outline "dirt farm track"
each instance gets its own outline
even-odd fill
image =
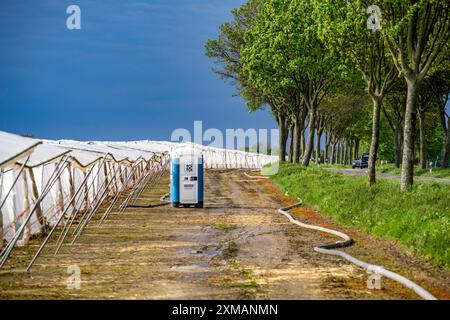
[[[205,209],[175,209],[160,203],[160,197],[168,191],[169,178],[166,174],[159,183],[146,189],[135,206],[122,213],[113,212],[108,221],[99,227],[93,222],[73,246],[65,245],[58,256],[54,256],[54,242],[48,245],[29,274],[22,272],[40,242],[33,242],[30,246],[15,249],[4,270],[0,271],[0,299],[419,299],[413,292],[392,281],[383,279],[382,290],[368,290],[367,285],[368,273],[337,257],[324,255],[313,251],[315,245],[333,242],[337,239],[321,233],[302,229],[292,224],[277,212],[278,208],[291,203],[271,181],[249,179],[239,170],[222,171],[208,170],[205,177]],[[378,239],[336,224],[311,208],[294,209],[295,216],[304,222],[328,226],[349,233],[355,240],[355,245],[344,250],[359,258],[374,264],[382,265],[411,279],[442,299],[449,299],[449,273],[438,271],[409,254],[397,244],[391,241]],[[67,290],[67,268],[71,265],[78,265],[81,271],[81,290]]]

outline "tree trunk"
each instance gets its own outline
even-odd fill
[[[300,116],[299,115],[295,115],[294,120],[294,134],[295,138],[294,139],[294,155],[293,155],[295,164],[300,162],[300,155],[301,149],[300,151],[301,143],[302,125],[300,120]]]
[[[336,146],[337,142],[335,139],[332,144],[331,155],[331,164],[335,164],[336,162]]]
[[[325,138],[326,144],[325,142],[324,157],[324,163],[326,164],[330,163],[329,154],[329,150],[331,142],[331,134],[326,134]]]
[[[336,150],[335,159],[334,163],[336,164],[340,164],[340,144],[339,140],[336,144]]]
[[[394,139],[395,159],[395,164],[396,168],[400,168],[402,159],[402,128],[400,124],[398,124],[395,130],[394,135]]]
[[[287,136],[286,121],[286,117],[283,113],[279,112],[278,114],[279,130],[279,160],[282,162],[286,161],[286,150]]]
[[[300,120],[301,126],[300,145],[300,149],[299,156],[300,154],[299,164],[302,160],[302,158],[301,158],[304,153],[306,149],[306,141],[305,137],[306,133],[306,127],[307,125],[305,124],[308,114],[308,112],[306,108],[303,108],[301,114]]]
[[[351,164],[353,155],[353,142],[354,141],[350,140],[348,142],[348,163],[346,164]]]
[[[416,80],[407,80],[407,100],[406,105],[404,129],[403,138],[403,155],[402,159],[401,182],[401,191],[405,191],[409,189],[413,184],[414,180],[414,162],[415,158],[414,143],[414,137],[416,117],[416,106],[418,90],[417,91],[418,86]]]
[[[355,153],[355,141],[353,140],[351,140],[351,147],[350,154],[349,163],[350,165],[355,158],[356,158]]]
[[[426,169],[427,167],[426,152],[426,147],[425,126],[425,112],[421,111],[423,112],[419,112],[419,127],[420,133],[419,131],[420,139],[420,144],[419,148],[420,156],[420,165],[421,169]]]
[[[303,161],[303,165],[305,166],[309,166],[310,160],[312,155],[314,144],[314,135],[315,129],[316,115],[316,111],[314,106],[311,106],[309,114],[308,135],[308,141],[305,152]]]
[[[372,185],[376,183],[376,167],[377,155],[379,144],[380,119],[381,105],[381,99],[378,97],[372,97],[373,103],[372,127],[372,133],[370,151],[369,155],[368,168],[368,185]]]
[[[447,121],[447,128],[446,141],[444,155],[442,167],[447,168],[449,167],[450,157],[450,116]]]
[[[345,139],[342,143],[342,149],[341,151],[342,155],[341,155],[342,157],[341,164],[344,165],[346,164],[346,144]]]
[[[347,156],[347,161],[346,165],[347,164],[351,163],[353,151],[353,143],[351,139],[347,142],[348,147]]]
[[[323,132],[323,130],[321,129],[316,129],[316,140],[315,138],[316,146],[316,164],[320,164],[321,162],[321,139]]]
[[[301,155],[304,155],[306,151],[306,128],[303,128],[301,136]],[[303,160],[302,158],[301,161]]]
[[[338,141],[336,145],[336,153],[335,164],[340,164],[340,147],[341,149],[340,141]]]
[[[358,158],[359,156],[359,145],[360,141],[357,139],[356,138],[354,142],[353,159],[350,160],[354,160]]]
[[[355,157],[356,159],[360,157],[360,141],[358,138],[356,141],[356,150],[355,148],[356,152],[356,157]]]
[[[346,142],[345,140],[344,145],[344,165],[347,165],[348,163],[349,154],[348,152],[350,148],[350,146],[347,140]]]
[[[347,161],[346,163],[347,165],[351,163],[352,157],[353,147],[352,140],[348,140],[347,145]]]
[[[294,127],[293,123],[290,123],[289,126],[289,146],[288,157],[288,161],[292,163],[294,158],[293,159],[294,155]]]
[[[337,164],[341,165],[342,163],[342,150],[343,148],[342,143],[343,142],[339,141],[338,146],[338,152],[337,156],[338,156],[337,160]]]

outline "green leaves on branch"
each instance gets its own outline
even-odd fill
[[[242,60],[242,71],[255,86],[266,94],[281,98],[285,98],[290,92],[295,91],[305,95],[311,92],[310,85],[316,85],[315,91],[337,77],[339,69],[336,59],[329,54],[324,45],[318,38],[314,24],[311,18],[312,8],[309,1],[293,0],[270,0],[264,1],[260,9],[257,21],[248,29],[245,35],[245,45],[241,48]]]

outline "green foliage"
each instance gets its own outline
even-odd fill
[[[322,101],[318,109],[319,115],[323,117],[325,121],[325,128],[330,132],[336,136],[360,140],[370,136],[371,126],[370,110],[371,106],[371,102],[365,90],[365,86],[359,75],[355,70],[346,71],[346,79],[338,82],[332,87],[329,93]]]
[[[259,89],[268,95],[283,99],[294,91],[304,95],[311,80],[318,83],[330,80],[338,75],[339,67],[334,57],[330,56],[322,43],[317,37],[315,29],[311,19],[311,7],[309,1],[295,0],[266,0],[261,7],[257,21],[248,30],[245,35],[245,46],[241,49],[243,66],[242,70],[247,78]]]
[[[220,28],[220,34],[217,39],[211,39],[206,42],[205,47],[205,51],[207,56],[214,59],[217,67],[212,70],[226,81],[228,81],[238,90],[237,94],[244,98],[250,111],[254,111],[262,108],[268,98],[249,81],[242,73],[241,50],[245,43],[244,36],[249,27],[256,21],[258,9],[260,5],[260,0],[250,0],[239,8],[232,10],[233,21],[224,23]]]
[[[280,172],[272,179],[295,199],[298,195],[307,204],[317,206],[320,211],[345,224],[375,235],[395,240],[401,243],[412,252],[417,254],[429,260],[437,266],[450,268],[450,251],[448,247],[450,240],[450,186],[444,184],[419,182],[407,193],[400,193],[398,181],[381,180],[374,186],[370,187],[366,186],[364,177],[354,177],[328,172],[319,168],[306,168],[291,164],[283,164],[280,168]]]
[[[443,131],[441,126],[439,126],[439,121],[437,118],[437,114],[430,112],[427,116],[426,139],[426,153],[428,161],[436,160],[442,153],[442,148],[444,140],[443,137]],[[435,112],[435,109],[431,110]]]
[[[239,8],[232,11],[233,20],[222,25],[217,39],[209,40],[206,44],[206,55],[215,59],[216,67],[215,72],[235,86],[238,94],[246,100],[248,108],[252,111],[268,106],[281,128],[295,124],[299,127],[298,119],[306,120],[312,131],[316,127],[325,132],[332,142],[359,142],[360,152],[368,152],[379,127],[378,155],[372,147],[374,159],[391,161],[401,158],[403,128],[405,127],[405,113],[407,88],[404,73],[412,74],[412,51],[417,53],[420,68],[424,69],[419,78],[423,77],[417,107],[420,115],[426,114],[425,129],[427,162],[442,154],[446,121],[445,107],[448,96],[448,55],[439,54],[439,63],[434,63],[428,73],[425,67],[425,60],[434,60],[433,46],[445,53],[450,47],[446,30],[449,24],[448,13],[449,5],[446,1],[428,0],[409,1],[401,0],[250,0]],[[367,7],[377,5],[381,10],[381,29],[373,33],[367,26],[368,18]],[[378,113],[373,117],[370,104],[378,110],[379,103],[383,105],[380,125],[372,125],[372,119],[378,120]],[[278,150],[284,150],[282,138]],[[420,150],[416,146],[416,159]],[[398,64],[409,66],[401,69]],[[416,141],[421,136],[416,132]]]
[[[392,131],[389,127],[386,121],[381,121],[380,130],[380,139],[379,144],[378,157],[377,155],[378,160],[382,161],[395,162],[394,148],[394,144],[393,142],[394,136]],[[368,146],[370,145],[370,137],[366,135],[365,140]]]
[[[373,82],[376,77],[377,65],[380,60],[390,61],[390,57],[388,51],[383,49],[383,40],[378,32],[374,33],[366,27],[368,16],[365,9],[372,5],[377,5],[382,6],[383,1],[366,1],[358,0],[354,1],[340,0],[312,0],[314,9],[313,16],[319,36],[336,57],[340,58],[344,63],[355,67],[360,70],[368,82]]]

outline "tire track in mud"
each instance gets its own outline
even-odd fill
[[[74,246],[64,246],[59,256],[53,256],[53,244],[45,250],[30,274],[18,272],[30,258],[38,243],[33,241],[30,247],[16,249],[5,270],[0,273],[0,299],[60,299],[69,298],[100,299],[318,299],[407,299],[416,298],[413,294],[394,283],[386,282],[384,290],[374,291],[368,290],[366,285],[367,275],[355,267],[335,257],[320,255],[312,250],[314,245],[335,240],[323,234],[302,230],[291,224],[275,210],[285,204],[265,183],[248,179],[238,170],[207,170],[205,178],[205,209],[174,208],[160,205],[158,198],[168,190],[168,175],[156,186],[147,187],[134,208],[127,209],[123,214],[113,213],[102,227],[89,226]],[[81,290],[66,290],[67,266],[76,264],[81,268]]]

